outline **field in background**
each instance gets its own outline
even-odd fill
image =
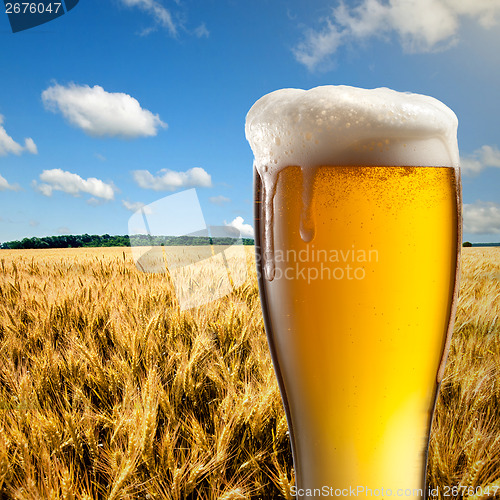
[[[137,272],[128,248],[0,251],[0,498],[33,499],[203,499],[288,498],[293,478],[286,423],[265,340],[251,247],[245,248],[248,280],[228,296],[193,310],[180,312],[168,275]],[[468,248],[463,251],[462,284],[456,326],[435,419],[428,468],[431,486],[439,486],[441,497],[447,486],[473,486],[464,493],[470,496],[477,486],[500,492],[500,248]]]
[[[500,498],[500,248],[463,248],[462,252],[461,285],[455,327],[443,381],[441,385],[434,421],[429,453],[428,474],[431,485],[440,485],[440,494],[444,493],[444,486],[461,486],[467,489],[465,496],[473,496],[474,489],[481,486],[484,493],[479,488],[477,497],[490,498]]]

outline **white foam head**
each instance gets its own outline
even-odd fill
[[[369,90],[345,86],[322,86],[307,91],[298,89],[282,89],[266,95],[258,100],[249,111],[246,120],[245,132],[254,154],[256,167],[260,174],[272,174],[287,166],[297,166],[308,168],[325,165],[410,166],[459,167],[459,157],[457,139],[457,117],[449,108],[436,99],[423,95],[399,92],[385,88]]]

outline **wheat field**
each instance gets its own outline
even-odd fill
[[[286,422],[266,343],[253,258],[253,248],[246,248],[247,280],[229,295],[197,308],[181,311],[168,275],[138,272],[128,248],[110,248],[43,250],[0,250],[0,499],[170,499],[289,499],[293,473]],[[482,498],[493,498],[500,485],[500,248],[468,248],[463,251],[461,289],[456,325],[435,417],[427,466],[430,486],[471,486],[459,495],[482,497],[476,486],[484,487]]]

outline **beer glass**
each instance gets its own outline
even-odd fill
[[[383,496],[425,497],[426,458],[434,406],[448,350],[456,306],[461,228],[461,207],[456,115],[442,103],[429,97],[383,89],[370,90],[328,86],[310,90],[284,89],[260,98],[247,115],[246,134],[254,153],[255,213],[255,241],[260,293],[266,331],[290,431],[296,481],[292,492],[299,498],[319,496]]]

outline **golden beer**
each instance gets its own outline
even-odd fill
[[[454,168],[385,167],[354,167],[321,167],[316,171],[312,195],[314,238],[306,244],[300,235],[301,207],[297,201],[303,182],[301,168],[288,166],[279,172],[274,199],[274,253],[274,279],[270,281],[260,272],[264,315],[289,417],[298,484],[301,489],[314,488],[393,490],[423,491],[428,435],[437,388],[437,371],[442,358],[454,291],[457,260],[457,180]],[[261,221],[266,219],[258,181],[256,230],[259,243],[265,238]],[[367,491],[360,490],[358,497],[370,496]]]
[[[443,370],[453,324],[458,284],[458,262],[461,239],[461,206],[455,114],[434,98],[382,89],[369,90],[328,86],[309,90],[285,89],[260,98],[247,115],[246,134],[255,156],[255,187],[256,253],[262,306],[268,339],[290,429],[296,479],[293,494],[299,497],[425,497],[426,455],[434,405]]]

